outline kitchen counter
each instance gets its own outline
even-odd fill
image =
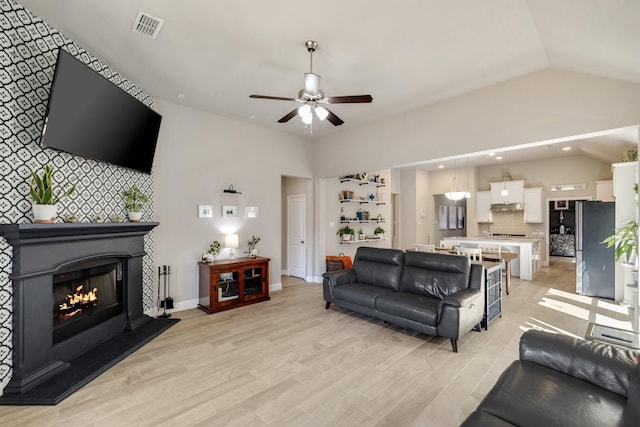
[[[492,238],[486,237],[473,237],[459,236],[457,237],[447,237],[442,239],[445,245],[450,246],[458,246],[461,242],[465,242],[480,245],[485,242],[498,242],[502,244],[501,250],[505,252],[513,252],[518,253],[519,263],[515,261],[511,270],[511,274],[524,280],[532,280],[539,267],[539,261],[540,245],[541,239],[521,237],[496,237]]]

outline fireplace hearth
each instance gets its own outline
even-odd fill
[[[177,319],[153,319],[143,314],[143,274],[144,236],[155,227],[158,223],[105,223],[101,224],[22,224],[0,225],[0,232],[13,248],[13,269],[11,277],[13,288],[13,376],[0,398],[0,405],[25,405],[56,404],[177,322]]]

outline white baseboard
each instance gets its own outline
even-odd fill
[[[269,286],[269,290],[270,292],[275,291],[282,290],[282,283],[280,282],[276,283],[271,283]]]
[[[288,275],[288,270],[284,269],[286,270],[281,270],[281,276],[288,276],[289,274]]]
[[[198,304],[198,299],[194,299],[194,300],[175,302],[173,309],[167,309],[166,312],[171,313],[182,311],[190,309],[197,308]],[[151,307],[151,309],[145,310],[144,314],[152,317],[156,317],[164,312],[164,308]]]
[[[306,276],[305,280],[308,282],[315,283],[321,283],[323,282],[323,278],[320,276]]]

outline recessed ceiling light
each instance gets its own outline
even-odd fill
[[[178,99],[184,99],[185,95],[180,93],[176,96],[177,98]]]
[[[492,152],[488,153],[488,156],[493,157],[491,156],[495,156],[496,153],[495,152]]]
[[[504,158],[502,156],[498,156],[494,159],[498,160],[502,160]]]
[[[254,119],[258,116],[254,115],[249,116],[250,119]]]
[[[567,151],[571,150],[571,147],[564,147],[563,146],[562,151]]]
[[[438,165],[438,168],[441,169],[445,167],[445,166],[441,164],[442,165]]]

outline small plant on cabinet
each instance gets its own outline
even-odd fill
[[[213,262],[215,258],[215,255],[219,254],[221,249],[221,245],[219,241],[215,240],[210,244],[210,245],[208,250],[203,253],[202,260],[204,261]]]
[[[252,236],[250,240],[248,241],[249,253],[249,257],[254,259],[257,255],[257,249],[255,249],[256,244],[261,240],[260,237]]]

